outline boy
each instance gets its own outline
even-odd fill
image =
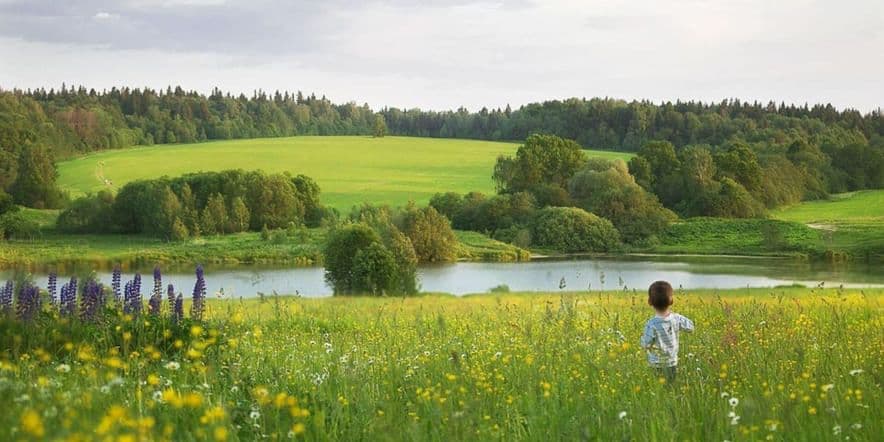
[[[658,375],[663,375],[668,383],[672,383],[675,379],[677,370],[679,345],[679,335],[680,331],[693,332],[695,326],[691,320],[679,314],[670,311],[670,307],[673,303],[673,289],[667,281],[657,281],[650,285],[648,292],[648,304],[654,308],[657,314],[646,323],[640,342],[643,349],[647,349],[649,365],[656,369]]]

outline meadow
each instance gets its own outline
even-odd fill
[[[847,222],[880,222],[884,226],[884,190],[867,190],[834,195],[828,200],[809,201],[793,206],[780,209],[773,212],[772,217],[788,221],[823,224],[828,223],[837,224]]]
[[[108,188],[117,189],[129,181],[164,176],[177,176],[198,171],[217,171],[229,169],[263,170],[268,173],[287,172],[306,175],[316,180],[321,187],[323,203],[346,212],[355,205],[366,203],[401,206],[410,201],[423,205],[436,193],[451,191],[461,193],[479,191],[490,194],[496,193],[491,176],[498,155],[513,155],[519,144],[470,140],[405,137],[327,136],[303,136],[298,137],[252,139],[144,147],[105,151],[59,162],[59,187],[75,197]],[[631,154],[603,151],[586,151],[589,156],[628,159]]]
[[[847,259],[875,261],[884,258],[884,189],[832,195],[829,200],[809,201],[772,211],[769,219],[747,219],[693,218],[680,220],[669,227],[661,237],[661,242],[650,250],[658,253],[693,254],[788,255],[830,259]]]
[[[116,263],[122,263],[125,267],[150,266],[156,263],[268,264],[283,264],[299,266],[322,265],[322,252],[328,230],[324,228],[301,228],[271,231],[267,237],[258,232],[244,232],[232,234],[206,236],[173,242],[145,235],[62,234],[55,231],[45,211],[24,209],[29,216],[42,220],[43,230],[39,237],[32,240],[6,241],[0,249],[0,268],[51,266],[60,271],[85,267],[109,269]],[[528,251],[475,232],[455,231],[458,240],[457,259],[467,261],[494,261],[498,262],[521,261],[531,258]]]
[[[696,332],[682,337],[678,379],[669,385],[648,368],[637,342],[644,323],[652,314],[642,293],[618,292],[480,295],[459,298],[437,295],[408,298],[332,298],[315,300],[284,296],[249,300],[209,300],[206,321],[173,323],[158,316],[115,316],[98,325],[47,317],[31,325],[1,319],[0,399],[7,406],[0,416],[0,439],[123,440],[485,440],[633,440],[877,440],[884,431],[880,382],[884,353],[881,312],[884,291],[786,288],[718,292],[707,290],[676,293],[675,310],[695,320]]]

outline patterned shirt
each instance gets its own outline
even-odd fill
[[[680,331],[693,332],[695,326],[691,320],[677,313],[671,313],[665,316],[655,316],[646,323],[640,342],[642,347],[647,350],[649,364],[656,367],[672,367],[678,365],[679,335]]]

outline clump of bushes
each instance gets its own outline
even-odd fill
[[[143,233],[173,240],[179,240],[202,235],[228,234],[236,232],[286,228],[291,224],[317,227],[327,218],[336,216],[335,212],[321,205],[319,200],[320,188],[311,178],[302,175],[268,174],[258,171],[229,170],[220,172],[206,172],[190,174],[175,178],[164,178],[131,182],[122,187],[116,196],[106,191],[78,199],[58,217],[58,230],[74,233]]]
[[[616,249],[620,242],[620,235],[611,222],[578,208],[550,207],[539,211],[533,227],[533,238],[536,245],[544,247],[550,247],[567,253],[588,252],[607,252]]]
[[[385,245],[380,235],[367,224],[358,223],[344,226],[333,230],[329,235],[324,252],[325,260],[325,279],[332,287],[336,295],[370,294],[375,295],[400,294],[413,294],[417,292],[416,277],[417,259],[409,239],[397,231],[387,238]]]

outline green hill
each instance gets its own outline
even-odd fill
[[[316,180],[322,188],[322,199],[328,205],[344,210],[364,202],[401,205],[411,200],[425,204],[434,193],[448,191],[465,192],[477,190],[488,193],[495,192],[491,176],[496,157],[503,154],[513,154],[519,144],[470,140],[399,137],[376,138],[355,136],[301,137],[254,139],[143,147],[106,151],[58,163],[60,187],[75,196],[108,188],[117,189],[129,181],[166,175],[175,176],[197,171],[215,171],[234,168],[261,169],[267,172],[288,172],[307,175]],[[604,151],[586,151],[591,156],[628,159],[630,154]]]

